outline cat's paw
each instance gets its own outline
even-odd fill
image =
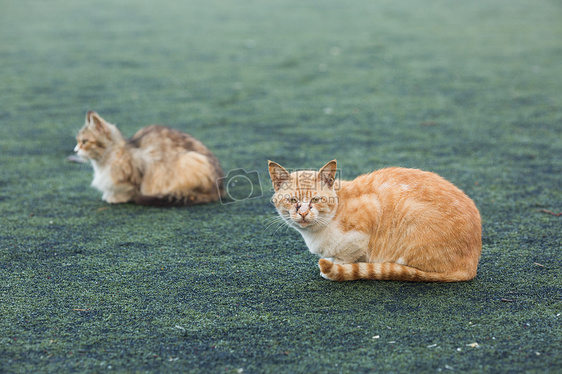
[[[326,259],[320,259],[318,263],[318,265],[320,269],[320,275],[324,278],[329,280],[333,280],[328,275],[331,271],[334,265],[334,263]]]
[[[102,198],[102,200],[106,201],[107,203],[114,204],[126,203],[127,202],[131,200],[127,197],[125,197],[113,195],[105,196],[105,194]]]

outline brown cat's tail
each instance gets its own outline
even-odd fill
[[[472,274],[466,271],[458,271],[447,273],[441,273],[427,272],[407,266],[394,263],[363,263],[337,264],[325,259],[320,259],[318,264],[320,268],[322,276],[327,279],[335,281],[344,281],[364,279],[377,280],[390,280],[401,281],[424,282],[452,282],[471,280],[476,274]]]
[[[160,196],[156,196],[138,195],[134,197],[134,202],[139,205],[147,206],[160,207],[167,207],[182,206],[178,202],[171,198],[167,196],[162,197]]]
[[[189,206],[213,202],[218,200],[220,198],[215,194],[198,194],[200,195],[188,196],[184,197],[166,196],[156,196],[138,195],[134,198],[134,202],[139,205],[158,207],[176,207]]]

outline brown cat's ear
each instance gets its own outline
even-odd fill
[[[332,188],[335,182],[335,178],[337,170],[337,164],[336,160],[329,161],[326,165],[321,168],[318,174],[318,179],[329,188]]]
[[[86,115],[86,122],[96,130],[101,133],[107,132],[107,129],[106,122],[99,114],[94,111],[88,111]]]
[[[282,184],[290,180],[290,175],[288,171],[278,164],[272,161],[268,161],[268,167],[270,176],[272,180],[273,187],[276,192],[278,191]]]

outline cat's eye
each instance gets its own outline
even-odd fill
[[[314,204],[318,203],[319,201],[320,203],[320,198],[316,197],[313,198],[309,201]]]
[[[298,199],[294,197],[288,199],[291,204],[294,204],[298,203]]]
[[[86,139],[82,139],[81,142],[83,144],[85,144],[89,141]]]

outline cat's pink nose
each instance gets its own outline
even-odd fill
[[[299,209],[298,213],[303,219],[308,215],[309,211],[310,210],[307,210]]]

